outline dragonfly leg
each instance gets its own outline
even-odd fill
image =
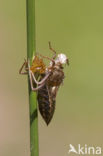
[[[27,63],[26,59],[25,61],[21,67],[19,71],[19,74],[25,75],[29,73],[26,71],[22,72],[24,71],[22,71],[25,66],[25,71],[27,68],[26,67]]]
[[[38,53],[37,53],[40,57],[45,58],[53,62],[55,62],[53,59],[47,56],[44,56]]]
[[[50,74],[50,72],[46,74],[46,75],[41,81],[37,81],[35,77],[35,76],[32,71],[31,72],[33,79],[37,85],[41,85],[42,84],[46,81]]]
[[[56,57],[56,52],[51,46],[51,42],[49,40],[49,48],[54,54],[52,58],[53,59],[57,58]]]
[[[45,84],[46,83],[43,83],[35,88],[34,89],[33,83],[33,79],[34,81],[36,81],[35,84],[37,82],[36,78],[35,80],[33,78],[32,72],[30,70],[30,66],[28,62],[29,72],[30,83],[31,89],[32,91],[36,91],[43,87]]]

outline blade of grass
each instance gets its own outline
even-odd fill
[[[38,139],[38,119],[37,106],[36,97],[36,93],[31,90],[29,81],[28,79],[29,91],[29,97],[30,113],[30,148],[31,156],[39,156]],[[29,59],[31,64],[32,60],[32,59],[35,54],[36,47],[35,36],[35,0],[26,0],[27,22],[27,59]]]

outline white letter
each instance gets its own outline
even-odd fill
[[[80,147],[80,144],[78,144],[78,154],[85,154],[83,151],[84,147]]]
[[[96,147],[96,154],[101,154],[101,147]]]
[[[85,153],[86,155],[88,151],[87,150],[87,145],[85,143]]]
[[[89,150],[92,150],[92,154],[95,154],[95,150],[94,147],[88,147],[88,154],[91,154],[91,151]]]

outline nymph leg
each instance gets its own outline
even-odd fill
[[[52,58],[53,59],[57,58],[56,57],[56,52],[51,46],[51,42],[49,40],[49,48],[54,54]]]
[[[33,79],[37,85],[39,85],[45,82],[49,76],[50,74],[51,73],[47,73],[47,74],[40,82],[36,80],[35,76],[32,71],[30,71],[33,78]]]
[[[24,65],[25,67],[27,63],[26,60],[25,61],[21,67],[19,71],[19,74],[25,75],[29,73],[27,71],[23,72],[22,69],[23,71]]]
[[[35,89],[33,85],[33,80],[32,75],[30,70],[30,66],[28,62],[29,72],[30,84],[32,91],[36,91],[43,87],[45,84],[46,83],[43,83],[37,87]]]
[[[50,58],[46,56],[40,55],[42,54],[36,53],[43,58],[45,58],[53,62],[55,62],[54,59]]]

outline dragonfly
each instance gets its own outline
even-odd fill
[[[53,56],[51,58],[40,54],[36,54],[33,59],[32,62],[31,66],[30,67],[30,62],[29,60],[25,60],[22,66],[19,71],[20,74],[24,75],[28,74],[30,82],[31,90],[37,92],[37,98],[39,110],[42,117],[46,123],[48,125],[53,117],[55,109],[56,99],[57,93],[59,88],[63,82],[65,77],[64,72],[64,66],[62,66],[66,64],[69,65],[69,61],[66,55],[62,53],[61,53],[57,55],[56,51],[52,48],[50,41],[49,44],[49,49],[53,52]],[[47,66],[45,65],[44,60],[44,59],[48,59],[49,61],[49,65]]]

